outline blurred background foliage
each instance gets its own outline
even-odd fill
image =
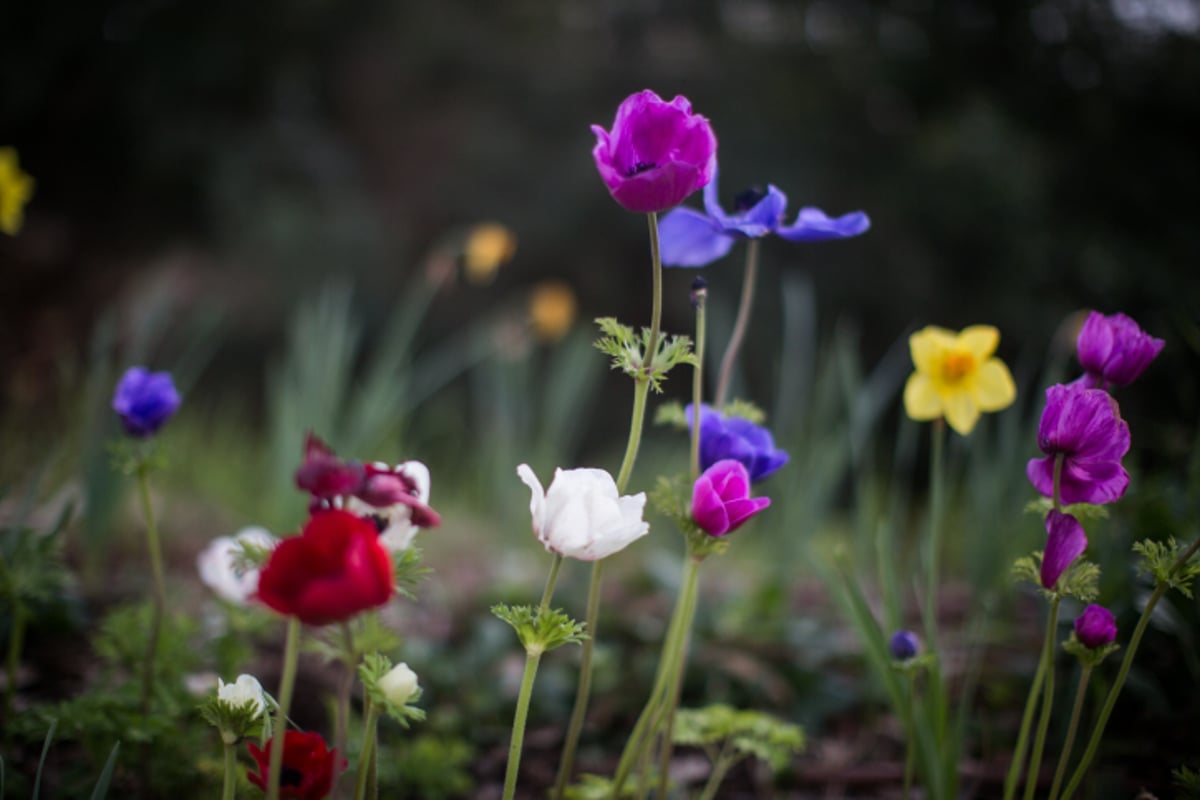
[[[200,543],[250,523],[292,530],[306,510],[289,480],[310,427],[346,456],[429,462],[445,527],[420,540],[438,571],[422,588],[404,654],[429,682],[429,736],[404,745],[474,762],[476,780],[502,759],[516,654],[504,631],[477,612],[494,600],[526,601],[544,572],[513,466],[527,460],[545,482],[555,466],[617,466],[628,425],[630,386],[591,349],[593,317],[649,320],[645,222],[612,203],[592,167],[590,123],[610,124],[617,102],[640,88],[687,95],[719,134],[723,200],[750,184],[776,183],[798,207],[868,211],[874,228],[858,240],[820,245],[765,242],[758,304],[734,392],[761,404],[793,463],[763,488],[777,504],[734,549],[738,569],[709,571],[685,700],[770,707],[836,740],[848,716],[880,697],[818,579],[847,557],[888,628],[916,618],[910,592],[923,529],[926,428],[902,420],[897,395],[910,368],[905,335],[921,325],[996,324],[1019,387],[1018,404],[954,445],[947,611],[964,659],[955,669],[982,708],[974,757],[1003,756],[1039,637],[1031,595],[1014,614],[1006,565],[1042,540],[1038,520],[1021,513],[1043,386],[1073,374],[1073,327],[1081,310],[1126,311],[1168,344],[1159,361],[1119,398],[1134,435],[1131,500],[1091,536],[1106,573],[1105,596],[1131,625],[1140,591],[1128,565],[1128,543],[1137,536],[1195,535],[1200,481],[1196,410],[1200,405],[1200,194],[1200,4],[1186,0],[1052,0],[1007,2],[710,0],[390,3],[373,0],[51,2],[7,7],[0,31],[0,146],[13,145],[38,184],[19,237],[0,237],[1,483],[40,493],[30,526],[80,499],[66,544],[93,596],[135,595],[145,575],[108,567],[140,558],[139,528],[105,448],[117,431],[108,403],[117,374],[131,362],[171,369],[185,396],[184,412],[163,433],[172,466],[160,479],[173,568],[186,573]],[[596,735],[581,757],[596,766],[642,695],[627,684],[647,680],[678,569],[669,532],[615,576],[598,652]],[[1198,699],[1180,703],[1174,690],[1198,680],[1195,603],[1166,607],[1144,652],[1173,666],[1174,678],[1134,671],[1116,750],[1162,779],[1189,754],[1153,735],[1198,715]],[[712,364],[720,357],[738,296],[741,250],[709,269]],[[571,659],[546,663],[533,723],[560,725],[574,687]],[[632,486],[644,489],[682,463],[682,436],[651,429]],[[503,223],[518,242],[495,273],[464,264],[477,223]],[[689,270],[667,273],[666,329],[690,333]],[[849,747],[896,756],[895,732],[871,717]],[[563,606],[583,609],[583,568],[562,583]],[[683,400],[690,381],[675,374],[666,397]],[[462,688],[488,669],[496,682]]]

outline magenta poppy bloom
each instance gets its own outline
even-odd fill
[[[1108,645],[1114,641],[1118,631],[1114,615],[1107,608],[1091,603],[1074,622],[1075,635],[1079,642],[1089,649],[1095,649]]]
[[[1092,310],[1077,336],[1077,355],[1086,373],[1081,382],[1090,387],[1100,387],[1105,385],[1126,386],[1137,378],[1164,347],[1164,340],[1153,337],[1142,330],[1135,321],[1122,313],[1107,316]]]
[[[717,462],[703,472],[694,484],[692,503],[692,517],[699,527],[712,536],[722,536],[736,529],[756,514],[770,505],[770,499],[765,497],[750,498],[750,479],[746,467],[736,460],[726,459]]]
[[[690,102],[682,96],[676,96],[669,104],[649,89],[627,97],[619,107],[611,131],[595,124],[591,129],[598,139],[592,153],[598,170],[614,199],[628,210],[645,213],[664,211],[677,205],[690,194],[704,186],[712,179],[716,166],[716,138],[707,119],[692,112]]]
[[[1040,572],[1040,580],[1043,587],[1052,591],[1063,573],[1087,548],[1088,542],[1085,531],[1074,516],[1051,509],[1045,521],[1048,537]]]
[[[1121,498],[1128,487],[1129,476],[1120,461],[1130,448],[1130,434],[1126,422],[1120,418],[1118,404],[1105,391],[1076,384],[1050,386],[1046,392],[1047,401],[1039,424],[1038,445],[1047,457],[1028,461],[1026,475],[1038,491],[1048,497],[1053,497],[1053,475],[1056,456],[1061,453],[1064,457],[1060,486],[1060,500],[1065,503],[1105,504]]]
[[[787,202],[786,194],[769,184],[766,191],[754,190],[741,193],[735,199],[736,211],[727,215],[718,202],[717,176],[714,171],[713,179],[704,188],[704,213],[685,207],[674,209],[661,220],[660,231],[662,261],[665,266],[686,267],[702,267],[726,255],[738,239],[762,237],[772,233],[790,241],[807,242],[846,238],[860,235],[870,228],[870,220],[864,212],[856,211],[837,217],[829,217],[820,208],[802,207],[791,226],[783,223]]]
[[[129,435],[140,438],[151,437],[179,410],[181,399],[168,372],[149,372],[145,367],[135,366],[128,369],[117,384],[112,401],[112,407],[119,417],[125,430]]]

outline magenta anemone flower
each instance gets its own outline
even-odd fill
[[[1126,386],[1137,378],[1164,347],[1164,340],[1153,337],[1143,331],[1135,321],[1122,313],[1106,316],[1092,310],[1077,336],[1077,355],[1086,373],[1081,381],[1089,387],[1101,387],[1105,385]]]
[[[619,107],[611,131],[595,124],[591,128],[597,139],[593,154],[597,169],[614,199],[628,210],[645,213],[664,211],[677,205],[690,194],[704,186],[712,179],[716,166],[716,138],[707,119],[692,112],[690,102],[682,96],[676,96],[669,104],[649,89],[626,97]]]
[[[1081,644],[1090,649],[1095,649],[1108,645],[1114,641],[1118,631],[1114,615],[1107,608],[1091,603],[1074,622],[1074,628],[1076,637]]]
[[[1122,497],[1128,487],[1129,476],[1120,461],[1130,448],[1130,434],[1126,422],[1120,418],[1118,404],[1103,390],[1086,388],[1080,384],[1060,385],[1048,387],[1046,405],[1039,424],[1038,445],[1047,457],[1029,460],[1026,471],[1028,478],[1038,491],[1048,497],[1053,497],[1053,475],[1056,456],[1061,453],[1064,457],[1060,485],[1060,500],[1064,503],[1106,504]]]
[[[838,217],[829,217],[822,210],[811,207],[803,207],[792,225],[783,225],[787,201],[785,194],[771,184],[766,191],[754,190],[741,193],[735,199],[735,213],[726,215],[718,201],[716,172],[703,193],[705,213],[684,207],[674,209],[661,220],[660,229],[662,261],[665,266],[684,267],[702,267],[726,255],[737,239],[762,237],[772,233],[790,241],[807,242],[846,238],[860,235],[870,228],[870,220],[864,212],[857,211]]]
[[[1088,543],[1085,531],[1075,517],[1052,509],[1047,516],[1045,522],[1048,537],[1040,572],[1040,580],[1043,588],[1053,591],[1063,572],[1086,550]]]
[[[117,384],[112,401],[112,407],[119,417],[125,430],[129,435],[140,438],[146,438],[155,434],[180,408],[181,399],[168,372],[149,372],[145,367],[135,366],[128,369]]]
[[[712,536],[719,537],[733,531],[756,514],[770,505],[770,499],[765,497],[750,498],[750,479],[746,467],[736,460],[726,459],[717,462],[703,472],[694,484],[691,510],[693,519],[699,527]]]

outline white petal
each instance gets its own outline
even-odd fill
[[[395,471],[413,482],[416,486],[418,499],[424,504],[429,504],[431,482],[430,469],[422,462],[414,460],[404,462],[398,465]]]
[[[517,473],[519,477],[531,490],[530,510],[531,514],[533,532],[541,539],[544,525],[546,493],[538,478],[527,464],[520,464],[517,468]]]

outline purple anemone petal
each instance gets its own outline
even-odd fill
[[[751,196],[759,198],[750,207],[728,216],[721,224],[724,232],[728,235],[740,238],[755,238],[767,235],[779,228],[787,202],[786,196],[772,184],[765,194],[750,192]]]
[[[1088,542],[1085,531],[1075,517],[1051,509],[1046,519],[1048,538],[1040,573],[1040,579],[1043,587],[1049,590],[1053,590],[1062,574],[1087,548]]]
[[[1107,316],[1093,310],[1081,328],[1077,340],[1077,353],[1080,363],[1088,374],[1092,375],[1098,384],[1107,383],[1117,386],[1125,386],[1134,381],[1157,356],[1164,346],[1165,342],[1144,332],[1134,320],[1122,313]]]
[[[700,447],[701,469],[707,469],[719,461],[726,459],[736,460],[746,467],[751,482],[763,480],[788,463],[790,457],[786,452],[775,447],[773,438],[768,429],[738,417],[725,417],[719,412],[706,405],[701,405]],[[684,411],[690,429],[692,421],[692,407],[689,403]]]
[[[863,212],[857,211],[838,217],[830,217],[818,208],[806,207],[801,209],[793,225],[781,227],[776,230],[777,235],[790,241],[807,242],[846,238],[860,235],[870,228],[870,218]]]
[[[728,254],[735,240],[724,234],[708,216],[687,207],[678,207],[667,213],[659,223],[660,251],[663,265],[669,267],[703,267]]]
[[[694,483],[691,510],[692,518],[701,529],[712,536],[722,536],[735,529],[770,504],[769,497],[749,498],[750,479],[745,467],[737,461],[727,459],[718,462],[704,471]]]

